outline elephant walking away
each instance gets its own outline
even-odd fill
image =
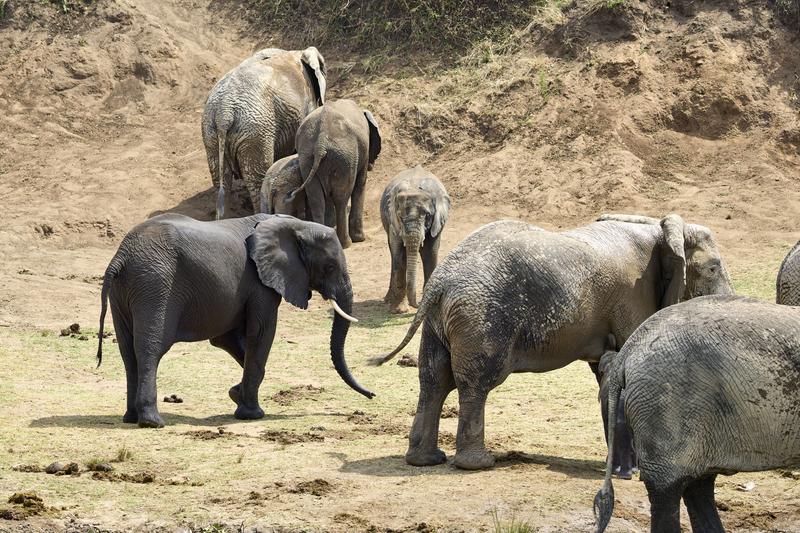
[[[356,391],[370,398],[375,395],[359,385],[350,373],[345,360],[344,346],[351,319],[352,291],[344,254],[334,233],[330,228],[284,216],[260,215],[214,222],[202,222],[182,215],[167,214],[154,217],[135,227],[127,234],[106,270],[102,287],[98,363],[102,362],[102,339],[105,315],[109,301],[127,380],[127,409],[122,421],[145,427],[163,427],[164,423],[156,408],[156,376],[159,361],[174,343],[206,340],[228,352],[244,370],[241,382],[230,389],[229,395],[237,405],[235,416],[240,419],[257,419],[265,415],[258,402],[258,392],[276,329],[278,310],[282,298],[298,308],[306,309],[313,288],[335,308],[330,347],[334,367],[345,382]]]
[[[610,411],[615,409],[625,388],[624,408],[634,436],[641,474],[650,499],[651,532],[680,533],[680,499],[685,503],[694,533],[725,532],[714,499],[715,476],[799,466],[800,458],[800,309],[740,297],[710,296],[688,301],[661,311],[643,323],[613,358],[609,378],[608,402]],[[604,484],[594,500],[598,532],[604,531],[613,513],[614,495],[609,462]],[[613,432],[608,433],[609,457],[616,446]]]
[[[370,112],[361,108],[352,100],[328,101],[324,106],[312,112],[301,124],[296,134],[296,145],[300,163],[301,174],[306,181],[290,195],[290,201],[300,192],[305,191],[311,220],[320,223],[326,222],[326,204],[332,203],[337,234],[343,248],[349,247],[352,242],[364,241],[363,224],[364,191],[368,172],[381,151],[381,138],[377,123]],[[349,200],[351,204],[348,220],[347,207]]]
[[[437,267],[427,284],[417,313],[404,340],[396,350],[371,362],[379,364],[388,360],[406,346],[421,325],[423,329],[418,359],[420,388],[417,410],[410,433],[406,462],[417,466],[444,463],[446,456],[437,446],[440,411],[447,395],[457,387],[460,407],[454,463],[458,468],[477,469],[493,466],[494,458],[484,447],[484,410],[488,393],[514,372],[547,372],[579,360],[596,363],[604,353],[609,333],[621,346],[644,320],[663,307],[701,294],[731,294],[730,281],[710,229],[685,222],[674,213],[661,220],[627,215],[607,215],[592,224],[562,233],[550,232],[523,222],[499,221],[480,228],[463,240]]]
[[[800,241],[797,242],[784,259],[780,267],[776,284],[776,302],[780,304],[796,306],[800,306]]]
[[[303,181],[301,176],[298,156],[295,154],[276,161],[268,170],[263,180],[261,188],[261,213],[284,214],[300,219],[306,219],[306,197],[304,192],[297,193],[290,202],[288,197],[290,193],[301,186]]]
[[[451,202],[443,184],[431,173],[419,166],[401,172],[388,183],[382,195],[380,205],[381,219],[387,235],[391,258],[391,269],[389,289],[384,299],[395,312],[407,312],[408,308],[403,304],[406,297],[410,306],[417,307],[416,288],[418,253],[422,257],[424,280],[426,284],[438,261],[438,252],[441,234],[448,217]]]
[[[243,180],[255,213],[259,210],[259,193],[263,176],[275,160],[295,153],[295,135],[302,120],[325,101],[326,79],[324,58],[314,46],[301,51],[286,51],[278,49],[260,50],[230,71],[215,84],[207,99],[202,119],[202,134],[213,185],[218,188],[216,219],[223,218],[226,206],[226,189],[230,191],[233,177]]]

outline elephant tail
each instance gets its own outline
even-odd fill
[[[219,188],[217,197],[216,212],[216,219],[219,220],[224,217],[225,195],[225,163],[224,159],[227,134],[227,128],[218,126],[217,130],[218,152],[218,172]]]
[[[98,348],[96,356],[97,360],[97,368],[99,368],[102,362],[102,346],[104,335],[104,323],[107,311],[108,303],[108,294],[112,279],[118,276],[122,269],[123,265],[119,256],[115,256],[105,271],[101,292],[101,310],[99,322],[98,343]]]
[[[287,196],[286,200],[289,202],[293,202],[297,194],[303,191],[317,173],[319,166],[327,153],[325,148],[321,148],[315,153],[313,165],[307,177],[300,187],[290,192]]]
[[[594,512],[596,523],[596,533],[603,533],[609,523],[613,513],[614,503],[614,491],[612,481],[614,449],[615,423],[608,422],[607,434],[608,451],[606,469],[603,487],[597,493],[594,500]],[[607,398],[609,413],[617,413],[617,409],[624,384],[624,365],[618,353],[612,363],[612,368],[608,375],[609,379],[608,396]]]
[[[438,304],[442,293],[429,285],[426,289],[423,298],[405,337],[400,344],[392,351],[386,354],[375,357],[368,360],[367,364],[371,366],[379,366],[390,360],[408,345],[431,309]]]

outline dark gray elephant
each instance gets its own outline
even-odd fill
[[[686,302],[661,311],[642,324],[614,358],[609,378],[608,404],[612,411],[619,402],[621,390],[625,390],[624,408],[633,432],[641,473],[651,505],[651,532],[680,533],[680,499],[686,504],[693,532],[724,532],[715,504],[714,489],[716,475],[797,466],[800,450],[800,309],[740,297],[710,296]],[[614,497],[610,471],[607,465],[605,484],[594,499],[598,533],[604,531],[613,513]],[[613,433],[608,433],[610,456],[616,445]]]
[[[622,345],[640,324],[659,309],[697,295],[732,292],[729,278],[710,230],[700,225],[687,224],[673,213],[661,220],[623,215],[604,216],[596,223],[563,233],[553,233],[520,221],[500,221],[484,226],[467,237],[437,267],[429,281],[417,313],[400,347],[372,362],[385,362],[407,345],[419,327],[423,326],[419,357],[420,393],[405,460],[414,466],[444,463],[446,456],[437,446],[440,411],[446,396],[457,387],[460,407],[454,465],[470,470],[493,466],[494,458],[484,447],[484,407],[489,392],[514,372],[543,372],[560,368],[575,360],[598,361],[604,352],[609,333]]]
[[[324,226],[283,216],[260,215],[214,222],[203,222],[181,215],[165,213],[135,227],[127,234],[106,270],[102,287],[98,365],[102,360],[102,337],[104,320],[109,299],[119,347],[125,368],[127,383],[127,410],[122,421],[145,427],[160,427],[164,425],[156,405],[156,375],[159,361],[175,342],[210,340],[211,344],[227,351],[243,368],[242,381],[228,392],[237,406],[235,416],[240,419],[255,419],[264,416],[257,397],[275,332],[278,308],[282,298],[297,307],[306,308],[313,288],[336,308],[331,335],[331,356],[337,372],[350,387],[369,398],[374,395],[357,384],[345,363],[344,346],[349,326],[352,292],[343,252],[333,231]]]
[[[343,248],[349,247],[352,242],[364,241],[363,224],[364,191],[368,172],[381,151],[381,138],[377,123],[370,112],[361,108],[352,100],[328,101],[324,106],[309,114],[297,130],[296,143],[301,172],[305,179],[304,183],[290,195],[289,201],[297,194],[305,190],[311,220],[321,223],[326,222],[326,204],[333,204],[329,212],[335,216],[336,231]],[[349,200],[351,204],[348,220],[347,207]]]
[[[259,210],[259,192],[263,176],[275,160],[295,152],[295,135],[302,120],[325,101],[326,82],[324,58],[314,46],[301,51],[286,51],[278,49],[264,49],[245,60],[219,80],[208,96],[202,119],[202,133],[213,184],[218,190],[216,217],[222,219],[225,211],[225,189],[231,189],[233,176],[243,180],[255,211]]]
[[[780,304],[796,306],[800,306],[800,241],[797,242],[784,259],[780,267],[776,284],[776,302]]]
[[[419,165],[413,168],[402,171],[388,183],[381,197],[380,208],[382,224],[387,234],[391,258],[391,269],[389,289],[384,299],[395,312],[407,312],[408,308],[403,304],[407,295],[408,304],[417,308],[416,288],[418,253],[422,256],[424,282],[427,282],[438,261],[438,251],[442,231],[448,217],[450,206],[450,199],[442,183],[431,173]]]
[[[276,161],[268,170],[263,180],[261,188],[261,213],[290,215],[300,219],[306,219],[306,195],[303,191],[289,199],[290,193],[301,186],[303,181],[301,176],[298,156],[295,154]]]

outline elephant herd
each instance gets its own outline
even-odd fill
[[[393,358],[422,328],[418,362],[419,396],[405,460],[415,466],[445,463],[446,455],[438,446],[439,421],[445,399],[455,388],[459,395],[459,415],[454,466],[466,469],[490,468],[495,460],[484,444],[485,406],[489,393],[514,372],[547,372],[579,360],[589,362],[599,379],[609,453],[605,483],[595,499],[598,531],[604,531],[614,509],[612,474],[627,478],[637,465],[651,501],[651,531],[680,532],[680,498],[684,498],[694,531],[724,531],[713,500],[715,475],[796,465],[800,454],[800,306],[800,242],[784,260],[777,279],[777,305],[737,297],[711,230],[671,214],[660,219],[631,215],[605,215],[586,226],[556,233],[523,222],[498,220],[471,233],[437,265],[439,243],[452,203],[441,181],[420,166],[403,171],[388,182],[380,200],[380,212],[391,255],[391,274],[385,301],[395,313],[419,307],[405,337],[395,350],[369,361],[377,366]],[[261,50],[225,75],[210,92],[201,124],[212,181],[218,189],[215,221],[206,222],[175,214],[155,216],[130,230],[106,270],[102,287],[98,365],[102,358],[103,323],[109,304],[127,379],[127,406],[123,421],[145,427],[163,427],[156,403],[156,372],[159,361],[175,342],[208,340],[229,353],[243,369],[242,380],[228,391],[240,420],[264,417],[258,398],[282,300],[305,310],[313,289],[335,308],[329,348],[333,364],[343,381],[366,398],[375,396],[351,375],[344,356],[354,297],[344,249],[364,239],[362,216],[367,173],[381,152],[381,134],[374,116],[350,100],[326,101],[326,63],[316,47],[301,51]],[[256,214],[243,218],[223,219],[234,178],[242,179]],[[418,304],[416,288],[418,254],[422,259],[425,284]]]

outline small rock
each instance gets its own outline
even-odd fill
[[[56,474],[57,472],[61,472],[64,468],[65,465],[61,462],[54,462],[47,466],[45,470],[46,474]]]
[[[78,338],[78,340],[80,340],[84,341],[88,340],[88,337],[85,335],[80,335]]]
[[[76,334],[80,333],[80,327],[78,323],[74,323],[70,325],[69,328],[71,332]]]
[[[165,396],[163,399],[163,402],[170,403],[183,403],[183,399],[179,397],[175,394],[173,394],[169,396]]]
[[[323,426],[319,425],[320,426],[312,426],[310,429],[310,431],[314,431],[323,432],[327,429]]]
[[[71,334],[71,332],[69,328],[65,328],[67,329],[62,329],[60,332],[60,336],[64,337],[66,336],[70,336]]]
[[[97,472],[110,472],[114,470],[114,467],[108,463],[101,463],[92,465],[91,470]]]
[[[418,367],[418,362],[416,358],[410,355],[404,354],[397,362],[397,366],[408,367]]]
[[[737,485],[736,489],[740,491],[747,492],[753,491],[756,487],[756,483],[752,481],[748,481],[747,483],[743,484]]]

